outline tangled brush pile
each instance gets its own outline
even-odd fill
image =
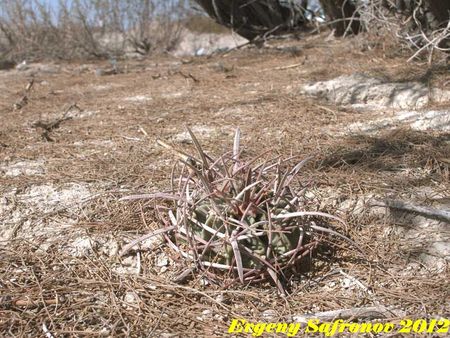
[[[164,234],[169,246],[213,280],[222,280],[227,279],[230,283],[239,282],[247,284],[264,280],[270,277],[284,293],[282,280],[288,271],[296,267],[302,258],[312,253],[315,248],[329,236],[334,235],[354,243],[346,237],[328,228],[317,225],[314,219],[321,218],[329,218],[342,222],[340,218],[321,212],[303,211],[304,199],[291,187],[294,179],[308,159],[303,160],[286,172],[282,169],[286,162],[279,159],[262,161],[257,158],[247,162],[240,159],[240,131],[236,130],[233,151],[214,159],[205,153],[192,131],[188,128],[191,137],[198,153],[198,159],[175,149],[162,141],[157,142],[178,156],[182,165],[178,179],[172,175],[172,192],[130,196],[123,198],[128,200],[141,199],[157,199],[170,200],[173,207],[160,206],[156,208],[164,227],[132,242],[124,248],[123,253],[141,241],[155,235]]]

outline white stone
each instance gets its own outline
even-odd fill
[[[124,98],[124,101],[133,102],[145,102],[150,101],[153,99],[149,96],[145,95],[135,95],[137,96],[133,96]]]
[[[265,310],[262,314],[262,316],[265,320],[270,321],[275,321],[278,316],[278,312],[272,309],[267,309],[269,310]]]
[[[217,131],[213,128],[206,126],[198,126],[200,125],[192,127],[191,129],[193,133],[194,133],[197,138],[203,137],[207,137],[205,138],[211,137],[215,134],[217,134]],[[193,142],[190,135],[188,131],[183,131],[183,132],[176,134],[173,138],[174,141],[181,143],[191,144]]]
[[[134,292],[127,292],[124,297],[124,302],[128,303],[129,304],[136,304],[137,302],[137,298]]]
[[[76,257],[83,257],[92,255],[94,250],[94,244],[91,238],[87,237],[82,237],[77,239],[68,245],[68,247],[67,252],[73,256]]]
[[[402,111],[395,113],[390,117],[385,117],[373,120],[374,121],[359,122],[351,124],[345,127],[347,133],[353,133],[358,132],[367,133],[371,133],[383,130],[398,128],[401,125],[408,125],[411,129],[423,131],[428,130],[450,131],[450,110],[431,110],[429,111],[423,110],[417,111]]]
[[[202,310],[202,315],[205,317],[210,317],[212,315],[212,311],[208,309],[203,311]]]
[[[200,56],[209,55],[218,50],[227,50],[248,42],[249,41],[235,34],[196,33],[186,30],[181,33],[180,42],[173,53],[176,56]]]
[[[164,255],[159,255],[161,256],[158,256],[156,264],[157,267],[164,267],[168,265],[169,263],[169,262],[168,258]]]
[[[22,175],[27,176],[37,175],[41,175],[45,174],[44,160],[37,160],[35,161],[19,161],[7,164],[0,165],[0,174],[3,172],[4,175],[8,177],[17,177]]]
[[[426,84],[415,82],[390,82],[375,78],[362,74],[344,75],[328,81],[323,81],[305,85],[302,88],[302,93],[321,98],[338,105],[347,106],[352,106],[358,109],[369,109],[369,110],[386,108],[403,109],[416,109],[424,107],[430,102],[444,102],[450,100],[450,91],[444,91],[436,89],[430,90]]]

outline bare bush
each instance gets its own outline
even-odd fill
[[[19,60],[44,58],[61,59],[119,57],[129,52],[135,52],[145,54],[156,51],[163,51],[172,49],[178,43],[183,17],[187,12],[188,4],[185,0],[167,0],[163,1],[149,0],[59,0],[58,4],[53,6],[47,5],[45,0],[11,0],[0,3],[0,57]]]
[[[440,0],[256,0],[252,1],[238,0],[232,2],[219,0],[195,0],[205,11],[212,18],[218,23],[232,29],[242,36],[255,41],[270,35],[291,31],[308,26],[309,22],[315,20],[315,14],[309,9],[311,5],[316,6],[319,1],[326,18],[323,25],[331,27],[334,31],[335,36],[345,36],[349,34],[357,34],[362,31],[374,32],[377,36],[391,36],[394,48],[400,48],[406,46],[411,49],[411,60],[428,51],[430,63],[434,51],[450,52],[450,2]]]
[[[360,19],[359,21],[360,16],[357,5],[356,3],[349,0],[320,0],[320,2],[328,19],[330,20],[336,36],[343,36],[350,32],[356,35],[361,30]]]
[[[412,55],[409,60],[411,60],[423,54],[427,54],[430,63],[435,51],[450,52],[450,2],[435,0],[401,0],[397,1],[387,0],[371,0],[362,5],[359,10],[366,29],[370,31],[375,31],[379,34],[390,34],[394,36],[397,42],[411,50]]]
[[[178,42],[182,26],[182,19],[185,15],[187,10],[187,5],[185,1],[160,1],[155,4],[150,0],[143,0],[139,1],[133,0],[125,0],[127,6],[124,12],[126,16],[126,22],[132,23],[130,29],[125,30],[127,38],[133,47],[135,51],[141,54],[146,54],[156,49],[172,50]]]

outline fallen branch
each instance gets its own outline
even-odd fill
[[[323,312],[293,316],[293,321],[303,323],[307,323],[311,319],[319,319],[322,321],[332,321],[338,319],[348,319],[355,320],[363,318],[377,319],[386,318],[396,317],[400,317],[404,316],[403,311],[397,310],[390,310],[383,306],[370,306],[372,307],[351,308],[335,310]]]
[[[387,200],[385,201],[377,201],[372,203],[371,206],[377,206],[413,212],[425,217],[430,218],[436,219],[450,223],[450,211],[445,210],[441,210],[434,208],[422,206],[419,206],[398,200]]]
[[[260,71],[260,72],[265,71],[282,70],[286,70],[296,68],[301,66],[304,65],[305,61],[302,61],[302,62],[285,66],[281,66],[269,68],[265,68]]]
[[[190,73],[186,74],[181,71],[176,72],[181,75],[183,77],[188,80],[188,79],[192,79],[195,83],[199,83],[201,81],[199,80]]]
[[[32,126],[35,128],[39,128],[43,129],[43,131],[41,135],[44,140],[51,142],[55,141],[49,135],[52,130],[59,128],[62,122],[72,119],[72,117],[68,116],[69,112],[73,109],[81,110],[76,104],[72,104],[66,110],[62,115],[62,116],[51,121],[46,122],[41,120],[34,122]]]
[[[177,284],[184,284],[190,279],[193,277],[194,269],[195,268],[190,268],[183,270],[181,273],[173,278],[172,281],[173,282]]]
[[[58,305],[65,301],[65,297],[57,297],[54,299],[31,299],[28,297],[23,297],[25,298],[20,298],[11,300],[5,299],[7,298],[1,299],[0,300],[0,308],[7,309],[11,308],[12,307],[25,307],[29,309],[32,308],[40,307],[44,305]]]

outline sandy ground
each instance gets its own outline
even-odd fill
[[[290,321],[303,314],[356,307],[379,306],[389,308],[386,319],[448,317],[450,313],[449,294],[449,223],[404,212],[370,207],[370,201],[394,198],[444,210],[450,210],[450,135],[446,126],[450,102],[427,101],[422,109],[406,115],[405,108],[342,106],[328,99],[307,95],[303,86],[357,73],[400,83],[415,82],[450,91],[450,72],[443,62],[429,69],[425,62],[406,63],[407,54],[388,49],[363,37],[324,41],[325,35],[298,40],[273,42],[263,49],[247,48],[207,57],[155,57],[140,61],[119,61],[117,74],[108,75],[109,63],[32,64],[21,70],[0,71],[0,335],[9,336],[111,336],[199,337],[224,336],[233,317],[255,321]],[[151,192],[168,189],[173,157],[155,144],[157,137],[192,152],[184,125],[190,125],[208,152],[215,154],[231,150],[234,128],[240,127],[247,157],[269,150],[282,155],[315,156],[301,175],[302,184],[308,185],[315,210],[334,212],[347,221],[348,229],[341,229],[363,248],[364,255],[345,245],[331,255],[317,256],[310,270],[290,280],[291,295],[282,299],[270,283],[224,289],[222,285],[213,285],[197,274],[185,285],[172,281],[184,268],[184,262],[158,239],[146,242],[123,258],[116,255],[125,243],[157,227],[150,203],[118,202],[119,198],[135,192]],[[417,125],[417,121],[437,115],[441,122]],[[32,78],[35,82],[29,93],[24,90]]]

